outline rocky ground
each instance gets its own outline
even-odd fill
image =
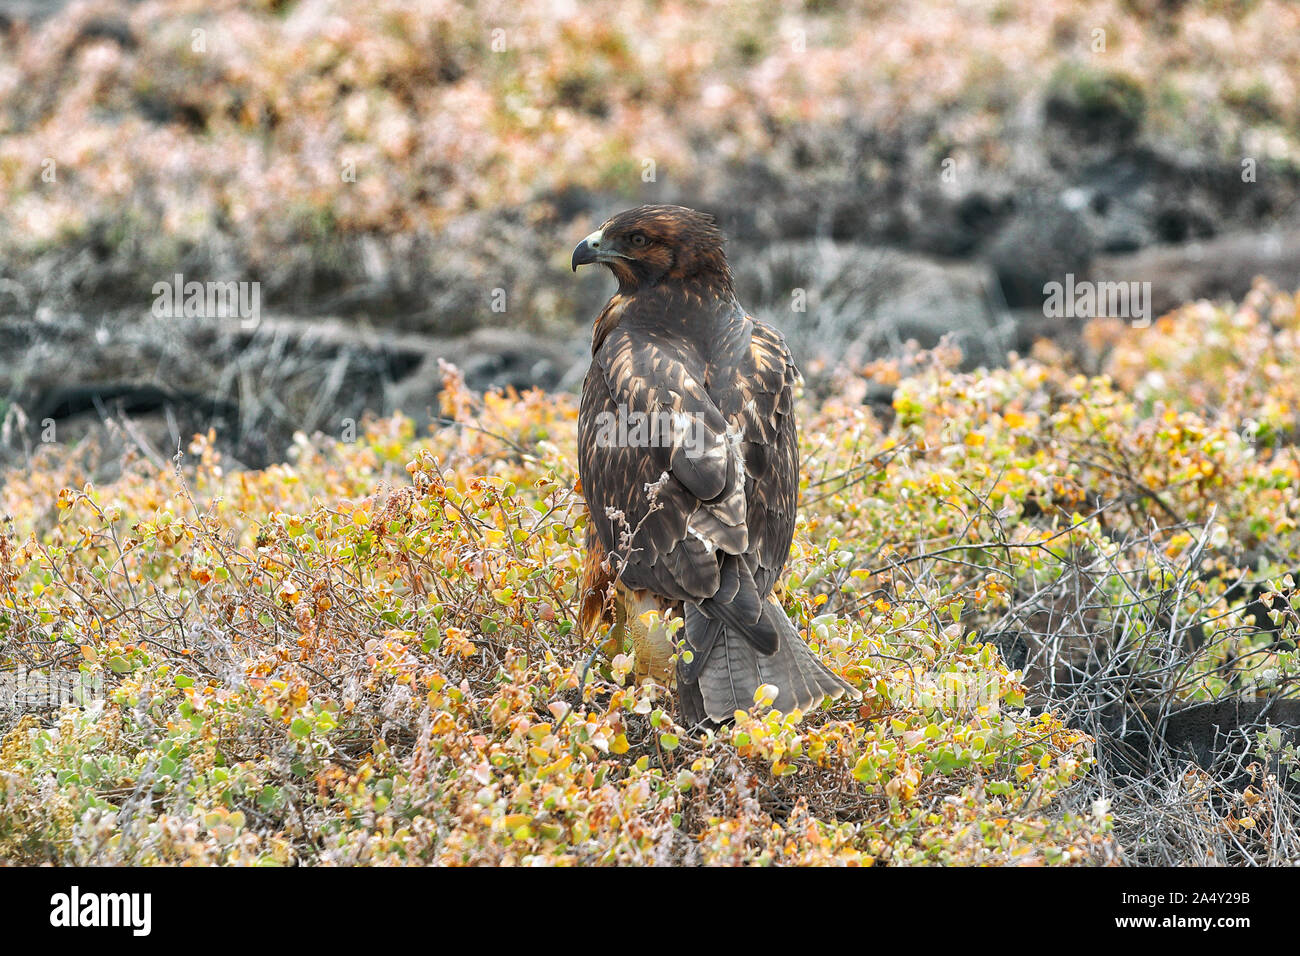
[[[527,235],[533,258],[515,288],[524,299],[565,302],[572,320],[538,325],[527,318],[528,304],[493,314],[482,282],[456,275],[442,291],[462,320],[443,333],[438,322],[377,301],[391,295],[385,282],[347,285],[354,307],[308,314],[278,311],[273,299],[255,329],[231,319],[157,319],[145,308],[84,299],[48,285],[40,267],[0,284],[6,349],[0,365],[0,400],[7,415],[4,454],[20,462],[52,422],[59,441],[75,441],[102,428],[104,417],[126,413],[139,428],[121,439],[169,457],[182,437],[211,425],[236,459],[255,467],[275,459],[294,431],[337,433],[368,411],[403,410],[425,423],[437,415],[440,358],[461,366],[471,387],[574,389],[588,362],[588,325],[612,285],[604,274],[574,277],[557,262],[590,222],[629,203],[607,196],[589,201],[587,214]],[[1283,288],[1300,286],[1300,224],[1283,215],[1265,229],[1212,231],[1180,243],[1148,242],[1126,251],[1099,244],[1092,224],[1051,246],[1076,218],[1065,207],[1059,187],[1043,187],[1040,202],[1057,204],[1060,220],[1013,212],[960,255],[940,255],[928,237],[888,246],[870,232],[802,236],[794,218],[768,238],[727,212],[728,199],[689,200],[728,219],[740,296],[751,311],[783,328],[813,383],[832,368],[899,354],[910,341],[929,348],[948,335],[970,367],[1000,365],[1011,350],[1027,353],[1039,338],[1051,339],[1086,367],[1090,357],[1077,339],[1087,316],[1059,318],[1043,314],[1042,285],[1066,273],[1100,282],[1150,281],[1156,316],[1187,300],[1240,298],[1258,275]],[[44,266],[51,274],[92,276],[96,267],[83,252],[82,262]],[[806,312],[791,307],[795,290],[803,290]]]

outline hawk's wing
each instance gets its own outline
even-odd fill
[[[788,559],[796,518],[799,471],[799,456],[793,393],[801,378],[783,338],[774,328],[754,321],[746,370],[737,385],[742,396],[740,415],[745,436],[747,527],[758,566],[754,576],[761,595],[766,596],[776,583]]]
[[[704,612],[734,624],[763,650],[775,650],[776,637],[755,629],[763,603],[784,566],[793,532],[797,494],[798,458],[792,391],[798,375],[780,334],[736,310],[723,322],[672,322],[665,328],[628,314],[602,338],[585,382],[580,415],[579,468],[592,522],[606,551],[623,562],[622,582],[667,598],[698,603]],[[652,442],[627,441],[631,433],[610,435],[609,422],[628,421],[642,415],[659,426]]]

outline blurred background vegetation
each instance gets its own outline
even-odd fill
[[[928,348],[950,332],[968,364],[997,364],[1045,335],[1075,354],[1080,322],[1042,317],[1042,285],[1065,276],[1152,281],[1159,312],[1198,296],[1242,296],[1257,273],[1289,289],[1300,279],[1300,8],[1271,0],[1047,2],[615,2],[431,2],[14,0],[0,4],[0,396],[6,416],[5,455],[25,457],[45,420],[73,438],[96,428],[104,406],[130,411],[160,449],[209,421],[238,461],[273,461],[294,430],[337,432],[366,408],[427,416],[438,391],[437,358],[456,360],[472,384],[573,388],[583,371],[588,326],[610,286],[604,275],[571,276],[565,266],[572,243],[616,210],[644,201],[680,202],[716,212],[727,230],[744,303],[785,330],[808,373],[899,353],[909,338]],[[188,280],[259,281],[263,321],[253,330],[227,320],[152,318],[153,285],[180,272]]]

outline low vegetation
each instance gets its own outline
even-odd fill
[[[1293,444],[1300,365],[1300,298],[1259,285],[1240,306],[1187,305],[1146,331],[1094,322],[1088,339],[1105,357],[1103,375],[1068,372],[1050,349],[997,370],[961,373],[944,348],[838,374],[831,398],[802,397],[803,486],[800,517],[781,600],[822,656],[864,695],[806,715],[740,711],[733,726],[700,735],[674,724],[672,696],[631,680],[628,650],[574,629],[585,515],[574,473],[576,402],[565,395],[468,392],[454,367],[444,368],[443,423],[419,436],[402,416],[368,421],[350,443],[300,434],[288,461],[260,471],[227,470],[210,437],[198,436],[171,467],[133,459],[111,485],[85,483],[93,448],[47,448],[33,470],[6,475],[0,496],[0,663],[27,707],[0,711],[0,860],[29,863],[451,864],[754,863],[1110,863],[1150,859],[1150,817],[1102,766],[1100,713],[1140,691],[1146,702],[1294,694],[1300,462]],[[1295,760],[1281,734],[1264,734],[1236,786],[1184,759],[1162,784],[1163,850],[1177,837],[1190,859],[1276,861],[1296,852],[1285,778]],[[31,706],[35,674],[72,704]],[[1069,647],[1009,667],[1013,648]],[[894,388],[890,410],[862,401],[880,386]],[[1250,600],[1269,606],[1266,622],[1247,615]]]

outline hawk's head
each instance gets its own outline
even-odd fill
[[[572,268],[591,263],[601,263],[608,266],[620,283],[620,292],[630,292],[667,280],[704,279],[731,288],[731,277],[723,249],[724,238],[713,216],[684,207],[671,205],[646,205],[622,212],[607,221],[578,244],[572,254]]]

